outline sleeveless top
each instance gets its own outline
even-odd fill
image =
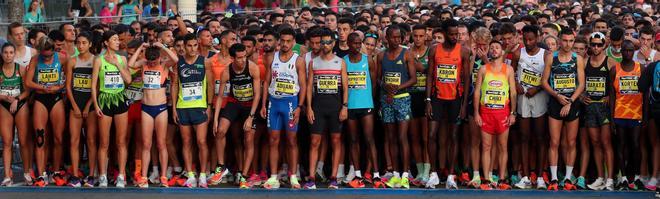
[[[609,75],[610,71],[607,66],[607,58],[598,66],[594,67],[591,62],[591,59],[588,59],[586,64],[585,71],[586,88],[585,88],[587,96],[593,101],[597,102],[602,101],[603,98],[609,95],[609,86],[611,82]]]
[[[577,74],[577,54],[572,52],[571,56],[571,60],[567,62],[563,63],[560,62],[558,56],[558,52],[553,52],[553,62],[549,79],[549,83],[552,88],[558,93],[570,97],[576,90],[578,85]]]
[[[435,84],[436,97],[439,99],[448,100],[453,100],[460,96],[458,93],[461,81],[462,60],[460,54],[462,49],[460,44],[455,44],[455,46],[450,52],[446,52],[441,45],[437,45],[434,59],[435,59],[436,66],[434,66]]]
[[[109,108],[111,104],[116,106],[119,102],[123,102],[126,100],[124,96],[124,92],[125,88],[124,82],[119,70],[118,66],[116,66],[107,62],[104,56],[101,55],[101,66],[99,70],[99,76],[98,80],[99,88],[99,92],[98,101],[100,108]],[[117,56],[118,64],[121,65],[123,61],[119,55],[115,55]]]
[[[25,50],[25,52],[23,56],[21,57],[15,57],[14,62],[20,65],[22,69],[28,66],[31,60],[32,56],[31,48],[27,46],[24,46]]]
[[[122,8],[122,16],[124,16],[121,20],[122,24],[129,25],[134,21],[136,21],[138,17],[134,16],[125,16],[128,15],[135,15],[137,14],[134,8],[134,7],[139,5],[138,4],[137,2],[133,2],[129,4],[122,5],[121,10]]]
[[[272,64],[271,65],[271,82],[268,89],[269,95],[275,98],[280,98],[297,96],[300,90],[300,86],[298,80],[298,75],[296,65],[296,61],[299,55],[294,52],[290,59],[285,62],[280,60],[279,52],[275,52]]]
[[[416,72],[417,81],[415,85],[410,89],[414,92],[425,92],[426,90],[426,85],[427,75],[426,71],[428,70],[428,56],[430,47],[428,47],[424,54],[419,57],[415,57],[415,60],[421,63],[424,69],[424,70],[420,72]]]
[[[623,70],[621,64],[616,64],[614,69],[616,74],[613,80],[616,98],[614,113],[614,118],[623,119],[627,119],[642,120],[642,107],[643,95],[638,88],[638,81],[641,75],[641,67],[639,63],[635,62],[633,69],[628,72]]]
[[[639,55],[640,50],[635,51],[633,57],[633,61],[634,61],[645,67],[646,67],[646,65],[654,61],[653,58],[656,56],[654,55],[658,52],[654,49],[652,49],[651,52],[646,59],[642,59]],[[651,58],[651,60],[648,59]]]
[[[609,57],[613,58],[616,62],[620,63],[622,60],[622,56],[618,56],[618,57],[614,55],[613,51],[612,53],[612,49],[613,48],[609,47],[606,49],[606,53],[607,57]]]
[[[159,65],[151,67],[144,64],[142,72],[143,89],[159,89],[164,88],[166,87],[165,82],[167,78],[168,74],[168,72],[163,66]]]
[[[78,57],[76,57],[76,64],[73,69],[73,73],[72,91],[74,95],[91,95],[91,88],[92,74],[93,68],[92,64],[95,58],[93,55],[89,60],[85,61],[82,60]]]
[[[474,63],[471,73],[471,81],[472,83],[470,84],[468,96],[473,96],[474,92],[474,87],[475,89],[477,81],[478,77],[478,73],[480,69],[485,63],[481,58],[477,57],[476,56]],[[472,97],[468,97],[468,101],[472,101]]]
[[[42,56],[40,54],[38,57],[38,63],[35,72],[34,81],[41,85],[48,86],[54,86],[63,84],[64,80],[64,73],[62,65],[60,63],[59,56],[56,52],[53,56],[51,64],[45,64]]]
[[[5,76],[4,71],[0,70],[2,81],[0,84],[0,95],[11,97],[18,97],[21,93],[23,90],[22,82],[22,78],[20,74],[20,65],[16,63],[15,62],[14,72],[12,76]]]
[[[390,60],[387,55],[387,52],[384,52],[382,63],[382,74],[383,78],[382,81],[386,84],[400,85],[404,82],[408,81],[410,78],[406,64],[408,64],[404,62],[404,57],[406,49],[402,48],[400,53],[394,60]],[[404,94],[408,93],[408,91],[404,89],[405,90],[400,90],[394,95]],[[381,93],[386,93],[383,87]]]
[[[507,73],[508,65],[503,63],[501,67],[500,71],[493,71],[493,67],[489,64],[484,65],[486,72],[484,75],[481,87],[480,107],[480,111],[487,113],[491,113],[495,111],[500,111],[509,112],[510,107],[509,106],[510,96],[509,94],[510,86],[508,82]]]
[[[186,63],[185,57],[180,57],[178,63],[179,85],[178,100],[175,108],[207,108],[207,96],[206,92],[207,88],[207,81],[205,72],[204,60],[204,56],[197,56],[196,60],[191,64]]]
[[[129,68],[129,70],[131,74],[132,79],[131,83],[127,86],[124,92],[125,96],[132,102],[138,101],[142,100],[143,96],[143,82],[142,69],[133,69]]]
[[[330,61],[323,60],[321,56],[318,56],[312,60],[313,64],[313,88],[312,86],[313,92],[312,96],[314,100],[315,99],[330,97],[335,99],[341,101],[342,88],[341,67],[342,59],[334,55]]]
[[[542,73],[543,73],[545,66],[545,61],[544,59],[545,51],[543,48],[539,48],[539,51],[534,55],[529,55],[524,47],[523,49],[522,47],[518,64],[517,77],[517,82],[521,84],[525,92],[530,88],[535,87],[539,87],[541,84]]]
[[[218,58],[220,54],[216,54],[209,58],[211,62],[211,71],[213,72],[214,84],[214,90],[213,103],[214,101],[214,104],[216,99],[219,94],[220,86],[220,82],[222,75],[222,74],[228,66],[220,63],[218,59],[220,58]],[[225,97],[227,93],[228,95],[229,89],[229,83],[225,88]]]
[[[251,107],[255,95],[254,90],[253,79],[249,71],[249,62],[246,61],[245,65],[242,71],[235,71],[230,65],[229,72],[229,81],[231,84],[229,95],[227,98],[228,102],[238,103],[243,106],[247,107]]]
[[[348,84],[348,100],[347,104],[349,109],[374,108],[372,93],[372,85],[368,62],[369,56],[362,53],[360,62],[354,63],[350,62],[350,56],[348,55],[344,57],[347,66]]]

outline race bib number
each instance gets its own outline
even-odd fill
[[[201,100],[203,95],[202,82],[190,82],[188,83],[183,83],[182,86],[182,93],[183,101],[188,101]]]
[[[366,80],[367,76],[366,71],[354,71],[352,72],[348,72],[348,88],[351,89],[366,89],[367,85]]]
[[[20,95],[21,91],[19,86],[0,86],[0,95],[2,95],[12,97],[16,97]]]
[[[317,76],[316,77],[317,93],[322,94],[337,94],[339,89],[339,80],[338,76],[334,75],[319,75]]]
[[[41,84],[56,83],[59,79],[59,74],[60,76],[59,70],[55,69],[39,69],[38,82]]]
[[[74,73],[73,76],[73,89],[77,91],[88,92],[90,91],[91,87],[91,74],[80,74]]]
[[[484,98],[485,102],[484,103],[487,108],[494,109],[502,109],[505,107],[506,99],[506,94],[504,91],[494,90],[486,90]]]
[[[626,95],[635,94],[639,93],[638,87],[637,82],[638,84],[638,76],[622,76],[620,77],[619,78],[619,90],[620,94]]]
[[[275,93],[281,95],[294,95],[295,93],[295,85],[293,80],[278,78],[276,78],[275,81]]]
[[[144,71],[143,84],[143,88],[148,89],[160,89],[161,87],[161,83],[160,85],[161,79],[161,72],[159,71]]]
[[[437,66],[436,74],[437,76],[437,80],[442,83],[455,83],[457,79],[457,69],[456,65],[449,65],[441,64]]]
[[[606,87],[606,78],[604,77],[587,77],[586,80],[586,90],[588,95],[590,96],[597,97],[601,97],[605,95]]]
[[[254,96],[252,84],[247,84],[245,85],[237,85],[233,86],[233,95],[236,100],[243,102],[252,100]]]
[[[555,73],[553,82],[554,84],[554,88],[557,92],[562,93],[571,93],[575,91],[576,87],[576,81],[575,74],[556,74]]]
[[[525,69],[522,69],[522,74],[521,81],[524,85],[529,86],[535,87],[541,85],[541,73]]]
[[[115,89],[122,88],[124,84],[123,83],[122,79],[119,72],[117,71],[107,71],[109,72],[105,72],[104,87],[110,89]]]
[[[397,72],[385,72],[384,75],[384,81],[386,84],[399,85],[401,84],[401,73]]]
[[[416,74],[417,80],[416,84],[414,86],[415,90],[420,91],[425,91],[426,89],[426,82],[427,78],[426,74],[418,72]]]
[[[126,97],[131,100],[134,101],[138,101],[142,99],[143,97],[142,89],[137,87],[130,86],[126,88],[124,92]]]

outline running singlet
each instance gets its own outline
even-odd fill
[[[25,51],[23,56],[21,57],[15,57],[14,62],[20,65],[22,69],[28,66],[30,61],[31,61],[32,55],[31,48],[27,46],[24,46]]]
[[[549,79],[549,83],[552,88],[558,93],[569,97],[576,91],[578,83],[577,76],[577,54],[573,53],[571,55],[571,59],[569,62],[563,63],[560,62],[558,56],[558,52],[554,52],[553,57],[553,62]]]
[[[342,88],[341,67],[342,59],[334,55],[331,60],[327,61],[322,59],[321,56],[318,56],[312,60],[313,64],[313,97],[315,98],[321,96],[333,96],[340,100],[341,92]]]
[[[20,65],[17,63],[15,63],[14,74],[10,77],[6,76],[2,70],[0,70],[2,82],[0,84],[0,95],[6,96],[14,98],[14,97],[18,97],[21,93],[23,89],[22,86],[22,79],[20,75]]]
[[[294,53],[288,61],[284,62],[280,60],[279,52],[275,52],[273,57],[273,61],[271,67],[271,82],[268,89],[269,95],[275,98],[281,98],[288,97],[297,96],[300,89],[298,79],[298,75],[296,65],[296,61],[299,55]]]
[[[114,65],[107,62],[105,56],[101,56],[101,66],[99,70],[99,90],[101,93],[116,94],[120,93],[124,91],[124,83],[123,79],[120,74],[118,67]],[[121,65],[123,61],[118,55],[116,55],[119,64]]]
[[[219,58],[220,54],[216,54],[209,58],[210,60],[211,58],[211,69],[213,73],[214,80],[214,91],[213,102],[215,103],[217,97],[219,93],[220,87],[220,80],[225,69],[226,69],[227,65],[221,64],[219,60]],[[228,86],[226,86],[224,92],[225,90],[225,93],[229,92]]]
[[[186,63],[185,57],[180,57],[178,62],[179,86],[178,98],[176,108],[207,108],[207,94],[206,96],[207,84],[206,74],[204,63],[204,57],[200,56],[197,56],[196,60],[191,64]]]
[[[612,47],[608,47],[606,50],[606,56],[612,58],[617,62],[620,63],[622,61],[622,57],[620,56],[616,57],[612,51]]]
[[[598,66],[594,67],[591,62],[591,58],[587,61],[585,69],[586,88],[585,88],[587,96],[593,101],[602,101],[603,98],[609,95],[609,90],[608,85],[610,85],[610,81],[609,73],[610,71],[607,66],[607,58]]]
[[[517,82],[522,86],[525,92],[530,88],[535,87],[539,87],[541,84],[541,79],[545,66],[544,56],[545,54],[545,49],[539,47],[539,51],[534,55],[529,55],[524,47],[523,49],[522,47],[518,64],[517,78]]]
[[[482,59],[477,57],[478,58],[475,58],[474,64],[471,73],[471,80],[470,91],[469,96],[473,96],[474,89],[476,86],[477,81],[478,77],[478,73],[480,69],[485,63]],[[471,98],[469,98],[467,99],[471,101]]]
[[[459,87],[461,79],[461,69],[462,63],[461,54],[461,49],[462,49],[460,44],[456,44],[454,48],[450,52],[446,52],[441,45],[437,45],[434,59],[436,64],[433,69],[434,69],[436,94],[438,99],[448,100],[452,100],[457,99],[458,95]]]
[[[145,89],[159,89],[164,88],[166,87],[165,82],[167,78],[168,74],[168,71],[164,69],[161,65],[154,66],[152,67],[145,65],[144,67],[143,65],[142,78],[143,83],[142,88]]]
[[[38,57],[38,63],[35,72],[34,81],[41,85],[48,86],[54,86],[63,84],[64,80],[64,74],[62,69],[62,65],[60,63],[59,56],[56,52],[53,56],[51,64],[45,64],[42,56],[40,54]]]
[[[94,57],[86,61],[83,61],[76,56],[76,64],[73,69],[73,75],[72,89],[74,96],[79,94],[83,94],[90,95],[91,93],[92,69],[93,71],[92,64]]]
[[[142,73],[140,69],[136,70],[132,69],[129,68],[131,75],[132,79],[131,83],[127,86],[125,91],[124,92],[125,96],[131,101],[133,102],[142,100],[143,96],[143,94],[142,90],[144,86],[143,85],[143,78]]]
[[[629,72],[623,70],[620,63],[616,63],[615,67],[614,88],[616,97],[614,113],[614,118],[640,120],[642,119],[642,107],[643,95],[638,88],[638,81],[641,74],[641,67],[639,63],[635,62],[633,69]]]
[[[374,107],[372,93],[372,85],[368,61],[369,57],[365,54],[361,54],[361,60],[357,63],[352,63],[350,60],[349,55],[345,55],[344,59],[347,65],[348,83],[348,100],[347,104],[349,109],[372,108]]]
[[[424,69],[424,71],[420,72],[416,72],[417,81],[415,85],[412,87],[412,91],[415,92],[425,92],[426,90],[426,85],[427,75],[426,71],[428,70],[428,53],[430,48],[427,48],[426,52],[422,55],[418,57],[415,57],[415,60],[420,63],[421,63]]]
[[[502,67],[500,71],[493,71],[492,66],[489,64],[484,65],[486,72],[481,86],[480,109],[482,111],[487,111],[491,112],[496,110],[500,111],[504,111],[508,112],[510,108],[509,105],[509,89],[510,89],[507,77],[507,69],[508,65],[504,64],[500,67]]]
[[[637,62],[641,65],[645,67],[646,67],[646,65],[654,61],[653,59],[658,51],[657,51],[654,49],[652,49],[648,56],[644,59],[643,60],[640,56],[640,50],[635,51],[633,57],[633,61]]]
[[[229,95],[227,98],[227,101],[241,104],[243,106],[248,107],[252,107],[252,101],[255,95],[254,91],[253,80],[252,76],[250,75],[248,62],[246,62],[244,67],[242,71],[238,72],[234,71],[232,67],[229,68],[229,81],[231,84]]]
[[[390,60],[387,55],[387,52],[384,52],[382,63],[382,71],[383,77],[382,81],[386,84],[400,85],[404,82],[408,81],[410,78],[406,65],[404,61],[404,57],[406,49],[402,48],[400,53],[394,60]],[[403,89],[398,91],[395,95],[402,94],[407,94],[407,90]],[[386,93],[383,86],[383,94]]]

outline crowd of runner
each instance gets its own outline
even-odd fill
[[[378,5],[363,9],[303,8],[299,10],[277,10],[261,14],[214,14],[203,11],[194,23],[177,15],[142,22],[133,17],[121,24],[90,24],[86,19],[51,30],[19,23],[9,24],[7,41],[0,49],[0,121],[4,171],[2,186],[10,186],[21,174],[27,186],[115,187],[206,187],[226,183],[245,189],[255,188],[278,189],[282,183],[294,189],[317,189],[317,183],[335,189],[342,187],[407,188],[413,187],[438,188],[577,190],[657,190],[660,173],[660,53],[659,4],[616,2],[501,3],[488,1],[477,5],[420,4]],[[20,153],[24,173],[11,173],[13,153]],[[15,135],[20,143],[18,149],[12,150]]]

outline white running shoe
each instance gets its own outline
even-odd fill
[[[148,176],[149,181],[153,184],[157,184],[160,183],[159,172],[157,171],[153,172],[152,171],[149,177]]]
[[[436,187],[440,182],[439,178],[436,172],[432,172],[430,175],[429,179],[426,184],[425,186],[426,188],[435,189]]]
[[[106,175],[101,175],[99,178],[99,187],[100,187],[104,188],[108,186],[108,179]]]
[[[599,177],[591,184],[587,185],[588,188],[592,190],[598,190],[596,191],[603,190],[605,187],[605,180],[604,182],[603,178]]]
[[[524,176],[519,182],[514,185],[516,188],[521,189],[528,189],[532,188],[532,184],[530,180],[527,176]]]
[[[13,182],[11,178],[9,177],[5,177],[2,182],[0,186],[4,186],[7,187],[12,186]]]
[[[119,188],[125,188],[126,183],[125,178],[123,175],[119,175],[117,178],[116,187]]]
[[[348,174],[345,177],[343,181],[344,184],[348,184],[349,183],[356,177],[355,171],[352,166],[349,170]]]
[[[614,191],[614,180],[610,178],[609,177],[606,181],[605,185],[605,189],[609,191]]]
[[[197,180],[194,176],[194,175],[192,176],[188,176],[187,180],[185,181],[184,186],[189,188],[193,188],[197,187]]]
[[[457,176],[453,175],[449,175],[447,179],[446,185],[446,189],[458,189],[457,183],[455,181],[455,177]]]
[[[538,177],[537,180],[537,189],[541,189],[543,190],[547,189],[546,183],[545,182],[543,178],[542,177]]]

